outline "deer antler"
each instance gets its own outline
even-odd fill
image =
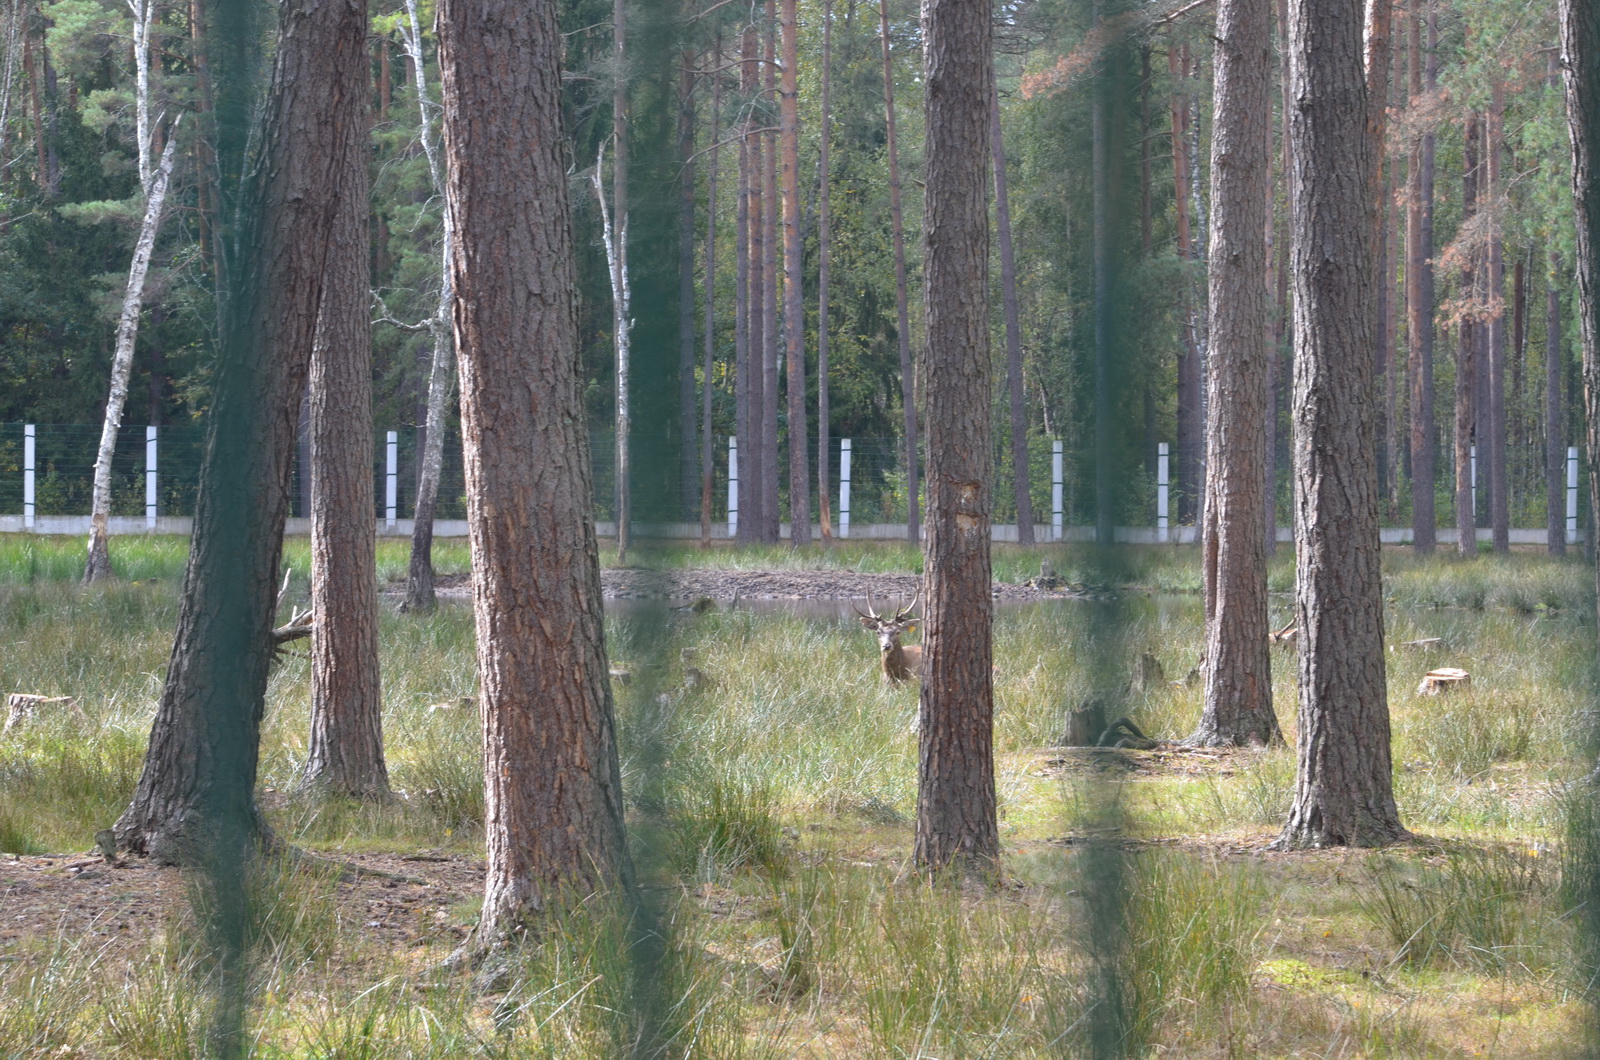
[[[873,621],[882,621],[881,617],[876,611],[873,605],[870,590],[868,590],[867,595],[868,612],[863,612],[852,603],[853,610],[863,618]]]
[[[893,621],[900,622],[906,619],[916,607],[920,597],[920,585],[910,605],[898,611]]]

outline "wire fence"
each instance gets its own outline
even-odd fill
[[[78,516],[90,513],[94,464],[100,436],[99,426],[0,423],[0,515],[30,512],[38,516]],[[112,459],[112,515],[192,516],[204,446],[204,428],[193,423],[157,427],[123,426]],[[827,490],[835,524],[905,524],[908,483],[902,440],[890,437],[832,439],[831,477]],[[1175,444],[1167,447],[1163,480],[1159,453],[1139,454],[1117,485],[1115,522],[1125,526],[1192,525],[1198,505],[1199,455]],[[1095,523],[1092,453],[1048,439],[1030,440],[1029,493],[1036,526],[1081,526]],[[412,516],[425,431],[414,428],[378,431],[371,446],[376,519],[404,519]],[[1507,495],[1511,526],[1541,530],[1546,524],[1547,457],[1541,443],[1507,446]],[[686,465],[652,494],[657,510],[640,513],[640,518],[697,522],[701,514],[697,448]],[[1380,508],[1385,526],[1411,526],[1413,489],[1405,452],[1392,461],[1380,449],[1379,460],[1385,482]],[[609,522],[615,515],[615,443],[611,432],[590,433],[596,519]],[[465,518],[466,493],[459,433],[449,431],[435,517],[444,520]],[[1017,511],[1010,447],[997,441],[994,454],[993,519],[998,524],[1015,524]],[[729,509],[729,437],[719,435],[713,446],[712,521],[725,526]],[[1441,446],[1433,488],[1439,528],[1454,527],[1454,453]],[[1573,456],[1563,467],[1559,485],[1580,529],[1588,527],[1587,483]],[[310,515],[309,443],[302,438],[293,463],[291,515]],[[1279,526],[1292,522],[1291,473],[1285,454],[1280,454],[1273,485]],[[1488,470],[1477,466],[1476,526],[1489,525]],[[748,453],[741,454],[744,508],[751,506]],[[780,470],[777,494],[784,519],[788,514],[787,476]],[[811,511],[818,512],[816,483],[812,484]],[[1168,523],[1160,523],[1164,498]]]

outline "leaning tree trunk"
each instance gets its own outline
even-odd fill
[[[1001,281],[1007,357],[1007,374],[1015,503],[1019,544],[1034,545],[1034,530],[1031,500],[1027,420],[1024,393],[1019,310],[1006,169],[997,83],[990,83],[990,138],[995,194],[995,221],[1001,271]]]
[[[311,516],[313,629],[310,740],[299,783],[304,789],[324,794],[383,800],[390,792],[383,747],[371,446],[373,441],[368,153],[371,123],[368,91],[340,97],[344,107],[335,119],[342,134],[334,179],[341,193],[325,265],[321,304],[311,362]]]
[[[1270,307],[1266,237],[1271,205],[1271,78],[1270,0],[1221,0],[1217,17],[1211,176],[1212,228],[1209,257],[1209,392],[1227,397],[1208,404],[1204,554],[1207,605],[1204,712],[1190,742],[1202,746],[1282,744],[1282,737],[1273,707],[1269,654],[1264,471],[1268,406],[1268,343]]]
[[[935,871],[954,864],[989,875],[996,871],[999,853],[993,754],[992,611],[990,584],[991,487],[987,181],[990,117],[992,12],[988,0],[926,0],[923,11],[927,146],[926,228],[924,256],[928,423],[927,632],[920,704],[918,805],[914,856],[919,867]]]
[[[367,92],[365,5],[352,2],[286,1],[281,14],[275,66],[257,166],[241,213],[246,227],[238,242],[248,256],[227,271],[234,283],[225,302],[225,327],[175,641],[138,788],[115,828],[118,845],[165,863],[196,863],[237,871],[262,829],[254,797],[284,522],[288,508],[291,460],[324,281],[326,257],[341,190],[328,180],[345,134],[342,100]]]
[[[904,419],[904,455],[907,492],[907,541],[916,542],[920,535],[918,455],[918,427],[908,311],[908,297],[897,129],[894,98],[894,83],[887,0],[879,0],[879,6],[885,102],[886,141],[890,196],[891,232],[896,281],[897,334]]]
[[[1289,0],[1294,144],[1293,188],[1296,363],[1295,379],[1297,611],[1300,632],[1297,773],[1293,805],[1278,843],[1287,848],[1385,844],[1405,836],[1393,798],[1389,716],[1385,681],[1371,342],[1373,325],[1370,140],[1366,133],[1367,92],[1362,69],[1361,0]]]
[[[521,934],[534,918],[607,885],[626,885],[631,874],[624,836],[622,792],[604,636],[597,542],[593,527],[591,463],[581,400],[566,141],[561,120],[561,39],[554,0],[507,5],[496,0],[441,0],[438,17],[449,184],[447,207],[455,221],[455,319],[459,337],[469,528],[475,560],[474,601],[484,743],[487,866],[485,900],[474,944],[482,949]]]
[[[1591,538],[1600,531],[1600,142],[1600,9],[1582,0],[1560,0],[1559,5],[1567,116],[1573,152],[1573,187],[1577,208],[1577,270],[1579,281],[1579,315],[1581,326],[1583,387],[1586,414],[1587,472],[1589,481]],[[1595,565],[1596,577],[1600,580],[1600,565]]]
[[[423,451],[413,516],[413,533],[403,611],[429,612],[435,607],[434,574],[431,552],[439,486],[442,473],[447,414],[455,383],[455,353],[451,314],[453,294],[450,271],[453,237],[450,216],[446,210],[441,219],[441,264],[437,306],[427,325],[433,342],[425,420]],[[420,122],[420,135],[435,195],[444,195],[445,181],[434,125],[435,107],[429,95],[417,0],[406,0],[407,21],[401,26],[412,68]]]
[[[790,534],[791,546],[797,548],[810,544],[811,510],[804,351],[805,316],[802,279],[804,254],[800,215],[798,81],[798,32],[796,0],[782,0],[780,22],[782,41],[782,75],[780,91],[782,218],[784,254],[784,329],[788,423]]]
[[[83,580],[88,583],[110,577],[112,573],[109,556],[108,527],[110,509],[111,463],[126,401],[148,269],[161,220],[173,163],[178,121],[171,127],[161,159],[146,188],[146,209],[130,267],[117,333],[112,365],[110,387],[94,472],[90,531],[87,560]]]

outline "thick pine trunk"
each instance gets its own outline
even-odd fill
[[[235,872],[261,831],[254,796],[284,521],[288,506],[291,460],[323,286],[325,257],[341,192],[326,178],[347,131],[343,100],[367,90],[365,6],[351,2],[313,3],[289,0],[281,14],[276,60],[257,168],[241,214],[246,228],[238,245],[252,249],[228,274],[238,279],[225,304],[224,354],[216,383],[174,648],[138,787],[115,829],[119,846],[166,863],[207,862]]]
[[[795,0],[782,0],[780,26],[782,41],[782,74],[780,96],[783,243],[784,251],[784,340],[786,360],[789,462],[789,499],[791,523],[791,545],[797,548],[810,544],[811,512],[804,341],[805,317],[802,282],[804,255],[800,216],[798,81],[798,28]]]
[[[604,637],[597,543],[593,531],[591,464],[581,402],[565,138],[561,126],[561,42],[554,0],[508,5],[492,0],[441,0],[438,17],[449,184],[447,204],[455,222],[455,321],[460,350],[469,525],[475,562],[474,595],[486,789],[486,892],[475,944],[484,948],[521,933],[533,918],[568,900],[629,880],[621,785]]]
[[[1362,66],[1362,9],[1359,0],[1290,0],[1291,132],[1295,142],[1293,185],[1296,364],[1295,368],[1297,613],[1300,631],[1297,772],[1294,800],[1279,843],[1287,848],[1386,844],[1405,836],[1394,801],[1385,672],[1374,428],[1372,227],[1371,150],[1366,120],[1369,101]]]
[[[920,535],[918,455],[918,425],[908,311],[908,291],[903,229],[903,217],[891,45],[889,33],[888,0],[879,0],[880,30],[885,100],[886,141],[890,188],[891,234],[895,265],[896,287],[897,331],[904,424],[904,462],[907,491],[907,541],[916,542]]]
[[[341,194],[324,268],[322,297],[311,364],[311,518],[313,627],[310,741],[299,784],[320,793],[382,799],[390,794],[383,748],[371,446],[373,438],[368,154],[371,124],[368,91],[340,95],[341,110],[335,117],[341,136],[333,179]]]
[[[1201,746],[1282,744],[1282,737],[1273,707],[1270,669],[1264,505],[1270,309],[1266,232],[1270,215],[1271,70],[1270,0],[1221,0],[1217,14],[1211,179],[1212,229],[1208,266],[1210,355],[1209,392],[1227,397],[1209,403],[1207,431],[1207,491],[1203,550],[1207,613],[1204,709],[1190,742]]]
[[[988,0],[927,0],[923,8],[927,146],[926,232],[924,258],[928,423],[928,530],[925,548],[927,579],[925,659],[920,698],[919,789],[914,859],[923,869],[936,870],[955,864],[987,874],[996,871],[999,853],[993,756],[992,613],[990,582],[991,491],[987,169],[989,163],[992,13]]]
[[[1577,270],[1579,281],[1579,318],[1581,323],[1583,388],[1587,428],[1586,432],[1591,538],[1600,526],[1600,145],[1596,139],[1600,134],[1600,8],[1583,0],[1558,0],[1567,115],[1573,154],[1573,188],[1577,209]],[[1600,566],[1596,566],[1596,577],[1600,580]]]

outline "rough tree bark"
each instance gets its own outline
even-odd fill
[[[369,216],[370,80],[362,77],[359,93],[341,92],[336,122],[342,133],[331,179],[341,191],[324,266],[322,294],[310,368],[311,426],[312,662],[310,739],[299,785],[326,794],[382,799],[390,794],[383,748],[371,445],[373,440]]]
[[[798,81],[798,25],[795,0],[782,0],[779,27],[782,39],[782,69],[779,104],[780,116],[783,250],[784,332],[788,421],[790,536],[791,547],[802,547],[810,543],[811,514],[804,347],[805,321],[803,286],[804,249],[800,219]]]
[[[986,874],[995,872],[999,853],[993,757],[992,616],[990,581],[991,494],[987,172],[989,163],[992,11],[988,0],[924,0],[923,18],[927,145],[926,229],[924,256],[928,423],[928,509],[925,661],[920,702],[918,811],[914,854],[920,868],[938,870],[954,864]]]
[[[454,319],[461,364],[463,426],[485,758],[487,873],[483,912],[473,945],[483,949],[516,936],[559,903],[629,879],[620,776],[603,628],[597,542],[593,533],[591,466],[580,393],[566,145],[561,123],[561,42],[554,0],[441,0],[438,18],[449,186],[447,205],[456,223]]]
[[[1589,482],[1591,528],[1600,527],[1600,142],[1600,9],[1584,0],[1558,0],[1566,106],[1573,156],[1573,188],[1577,209],[1577,270],[1579,281],[1579,317],[1581,325],[1583,389],[1586,419],[1587,471]],[[1595,566],[1598,596],[1600,593],[1600,565]]]
[[[908,311],[908,297],[897,129],[894,98],[894,83],[887,0],[879,0],[880,30],[885,100],[886,140],[890,187],[891,234],[895,264],[896,286],[897,329],[904,422],[904,452],[907,492],[907,541],[917,542],[920,535],[918,454],[918,425]]]
[[[1034,545],[1034,519],[1031,503],[1026,407],[1024,393],[1019,310],[1006,169],[997,83],[992,83],[990,89],[990,142],[994,178],[996,231],[1001,269],[1001,283],[1006,341],[1007,379],[1012,450],[1012,464],[1019,545]]]
[[[1434,394],[1434,326],[1433,218],[1435,137],[1430,127],[1420,136],[1411,151],[1407,193],[1406,268],[1407,331],[1410,392],[1410,455],[1412,471],[1413,547],[1420,556],[1435,551],[1437,518],[1434,496],[1437,451]],[[1409,49],[1409,91],[1411,108],[1418,106],[1424,88],[1422,48],[1422,17],[1415,13],[1410,20]],[[1436,72],[1430,10],[1426,89],[1433,90]]]
[[[108,529],[111,501],[111,463],[126,401],[148,269],[162,218],[174,159],[177,124],[176,120],[171,128],[158,165],[145,184],[146,208],[130,266],[115,342],[109,390],[93,477],[90,533],[83,582],[90,583],[112,576],[109,552]]]
[[[1385,844],[1405,836],[1393,798],[1389,719],[1385,683],[1371,338],[1373,333],[1371,143],[1366,130],[1367,93],[1362,64],[1362,10],[1360,0],[1290,0],[1291,133],[1295,141],[1293,187],[1296,362],[1294,400],[1297,527],[1297,615],[1300,631],[1297,772],[1294,801],[1278,843],[1285,848]]]
[[[237,866],[262,833],[254,796],[284,521],[289,500],[290,468],[324,280],[324,262],[341,191],[327,178],[347,131],[344,100],[367,89],[365,5],[348,0],[287,0],[280,13],[275,65],[256,166],[242,211],[241,260],[227,272],[235,280],[224,309],[223,353],[215,386],[175,641],[140,780],[131,802],[115,826],[118,846],[163,862]]]
[[[436,605],[431,551],[449,404],[455,392],[455,349],[451,323],[453,292],[449,263],[454,249],[451,216],[446,210],[441,219],[441,264],[437,308],[427,323],[433,342],[427,397],[422,460],[414,509],[413,532],[403,610],[427,613]],[[412,61],[412,74],[420,121],[420,136],[435,195],[444,196],[446,186],[435,126],[435,105],[429,95],[417,0],[406,0],[407,21],[401,25],[406,49]]]
[[[1205,522],[1203,557],[1207,601],[1204,709],[1191,743],[1202,746],[1265,745],[1283,742],[1272,701],[1267,595],[1265,464],[1270,310],[1266,233],[1270,216],[1271,156],[1271,79],[1270,0],[1220,0],[1217,14],[1211,175],[1212,231],[1209,254],[1209,391],[1217,398],[1208,404]]]

